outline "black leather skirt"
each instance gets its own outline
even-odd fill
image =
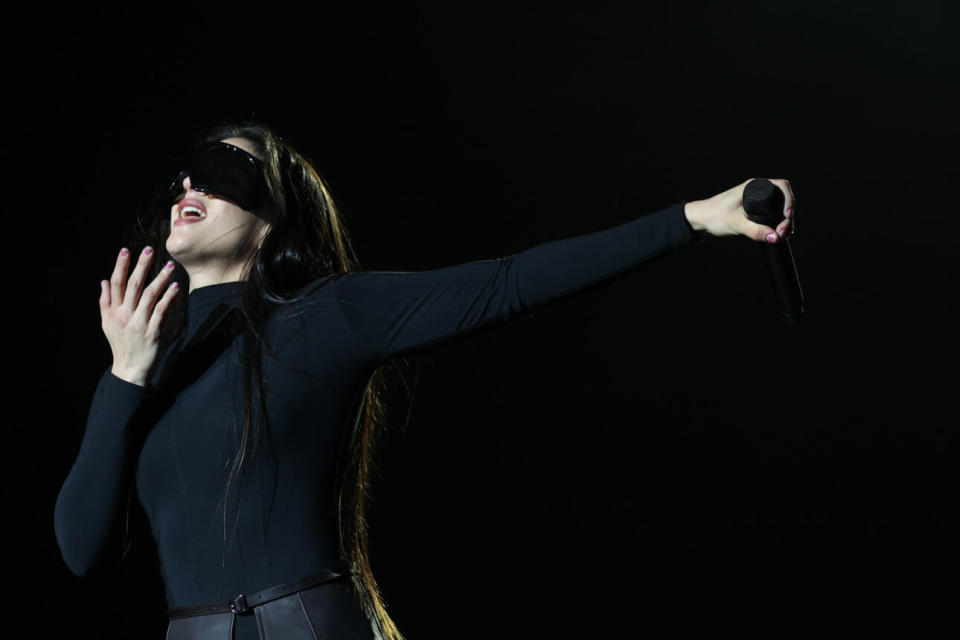
[[[242,603],[231,610],[185,616],[182,611],[169,621],[165,640],[374,640],[373,628],[362,609],[349,576],[343,576],[337,579],[296,591],[258,604]],[[214,608],[227,603],[203,606]]]

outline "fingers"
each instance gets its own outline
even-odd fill
[[[148,326],[148,321],[152,319],[151,313],[153,314],[156,301],[160,294],[171,278],[174,270],[174,262],[168,261],[150,285],[145,288],[142,294],[134,312],[134,318],[141,326]]]
[[[110,308],[110,283],[106,280],[101,280],[100,285],[101,293],[100,291],[99,303],[102,321],[105,321]]]
[[[779,187],[784,193],[785,199],[783,213],[784,217],[791,217],[795,208],[795,197],[792,191],[792,187],[787,179],[770,179],[769,181]]]
[[[109,296],[112,306],[119,306],[123,301],[124,294],[126,287],[126,274],[130,258],[128,249],[124,248],[119,253],[110,281],[110,294]]]
[[[741,226],[741,233],[755,241],[761,242],[774,243],[782,241],[788,233],[795,233],[796,225],[795,207],[796,200],[788,179],[770,179],[769,181],[777,186],[784,194],[783,218],[775,228],[755,223],[747,218],[744,210]]]
[[[161,325],[166,312],[179,289],[178,283],[174,282],[166,289],[163,295],[154,307],[147,326],[147,333],[150,335],[159,335]]]
[[[146,275],[147,270],[153,257],[153,252],[151,247],[147,246],[142,251],[133,272],[130,277],[123,295],[122,305],[132,314],[137,307],[141,294],[142,285]]]
[[[776,231],[777,235],[781,238],[784,238],[788,232],[792,229],[792,222],[791,218],[786,218],[777,226]]]
[[[126,276],[131,258],[130,252],[125,248],[119,253],[110,281],[101,281],[101,294],[99,300],[102,318],[106,318],[112,308],[125,307],[128,312],[128,316],[142,326],[146,326],[151,318],[157,299],[172,277],[174,270],[173,261],[168,262],[149,286],[141,292],[142,285],[148,271],[153,255],[152,248],[148,246],[142,251],[129,281]]]
[[[774,243],[781,239],[776,230],[766,225],[761,225],[745,219],[743,225],[743,234],[755,241]]]
[[[784,205],[783,215],[786,219],[791,220],[793,224],[790,227],[790,233],[793,234],[796,230],[796,199],[789,180],[785,179],[770,179],[770,181],[779,187],[783,191],[785,200]],[[786,227],[783,232],[786,233]],[[780,226],[777,227],[779,232]]]

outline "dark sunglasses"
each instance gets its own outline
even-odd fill
[[[263,162],[239,147],[223,142],[215,141],[198,145],[189,151],[176,165],[176,174],[171,180],[168,188],[171,196],[175,197],[183,193],[183,179],[189,175],[192,188],[205,193],[218,196],[232,201],[245,210],[252,211],[258,209],[266,200],[267,190],[263,170]]]

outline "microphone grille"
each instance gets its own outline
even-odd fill
[[[775,228],[783,219],[783,206],[785,201],[783,193],[780,189],[766,178],[757,178],[749,182],[744,189],[743,198],[743,206],[748,218],[754,222]]]

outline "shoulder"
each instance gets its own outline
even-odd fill
[[[295,303],[312,297],[316,297],[326,295],[330,293],[344,277],[349,276],[349,273],[343,273],[329,274],[313,280],[302,287],[289,301]]]
[[[282,305],[288,309],[301,312],[311,309],[316,310],[339,304],[350,298],[350,292],[356,290],[350,283],[355,283],[358,276],[366,272],[341,272],[320,277],[306,284]]]
[[[403,276],[403,272],[359,270],[327,275],[310,282],[297,292],[291,299],[291,303],[340,299],[349,298],[354,295],[362,296],[368,293],[381,292],[385,288],[389,288],[394,279],[390,277],[399,274]]]

